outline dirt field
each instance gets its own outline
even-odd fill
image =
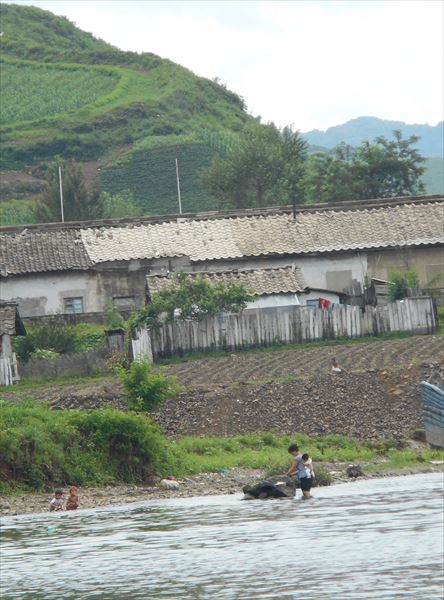
[[[221,357],[212,357],[170,365],[167,369],[185,389],[179,396],[164,403],[154,417],[168,435],[232,435],[261,431],[274,431],[282,434],[305,433],[309,435],[341,434],[363,439],[407,437],[415,428],[423,427],[419,388],[419,381],[428,376],[435,367],[444,364],[444,337],[435,335],[352,344],[238,353]],[[29,396],[50,402],[53,409],[89,408],[110,405],[125,409],[119,383],[111,377],[108,381],[74,385],[38,387],[35,391],[17,389],[3,393],[1,397],[11,400]],[[347,371],[342,375],[336,376],[330,373],[330,363],[334,356]]]
[[[170,373],[176,375],[179,383],[190,389],[201,388],[211,388],[222,385],[232,386],[238,383],[246,383],[251,384],[286,381],[294,379],[310,379],[329,372],[332,357],[336,357],[340,364],[352,373],[361,373],[373,369],[378,371],[407,369],[412,366],[417,366],[423,363],[444,363],[444,338],[438,334],[431,336],[416,336],[405,338],[354,344],[323,346],[260,352],[242,352],[219,358],[209,358],[172,365],[168,369]]]

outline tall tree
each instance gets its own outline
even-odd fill
[[[265,125],[255,122],[246,126],[237,139],[226,146],[221,153],[216,156],[209,168],[205,169],[202,174],[202,180],[206,188],[221,201],[222,206],[239,208],[283,204],[301,200],[301,181],[304,171],[306,152],[306,144],[299,135],[289,127],[280,130],[273,123]]]
[[[88,191],[80,166],[72,160],[62,165],[62,176],[64,221],[85,220],[99,218],[103,215],[102,201],[99,187],[95,186]],[[61,211],[58,164],[53,163],[48,169],[46,179],[46,188],[42,194],[36,210],[36,216],[39,222],[56,222],[61,220]]]
[[[424,159],[417,149],[413,147],[420,139],[415,135],[403,140],[400,129],[393,132],[394,140],[388,140],[382,136],[376,138],[375,143],[371,144],[367,141],[363,142],[357,149],[354,162],[354,167],[357,177],[361,184],[361,199],[374,198],[404,196],[416,195],[424,192],[425,188],[420,178],[426,169],[422,166]]]
[[[327,153],[316,153],[308,158],[304,182],[305,198],[310,202],[330,202],[415,195],[425,192],[421,177],[425,170],[422,164],[425,160],[414,146],[419,139],[414,135],[404,140],[400,131],[393,131],[394,140],[388,140],[382,136],[375,139],[373,143],[364,141],[357,149],[343,143]]]

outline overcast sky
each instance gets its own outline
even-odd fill
[[[81,28],[124,50],[154,53],[187,67],[197,74],[210,78],[216,77],[245,99],[249,112],[281,126],[289,124],[302,131],[326,128],[359,116],[369,116],[434,125],[443,118],[443,76],[444,68],[443,34],[444,4],[441,0],[335,1],[239,1],[235,0],[209,1],[31,0],[17,3],[34,5],[65,16]]]

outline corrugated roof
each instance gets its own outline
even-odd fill
[[[167,257],[188,256],[191,262],[282,254],[300,254],[390,247],[443,244],[444,198],[435,198],[431,201],[410,202],[405,199],[388,205],[357,208],[331,208],[297,211],[295,220],[288,210],[266,211],[262,214],[198,217],[165,218],[156,222],[104,224],[98,227],[93,224],[79,224],[66,229],[56,229],[50,225],[46,231],[28,229],[20,233],[8,231],[0,233],[0,264],[3,274],[73,269],[86,269],[101,262]]]
[[[293,293],[305,291],[305,283],[301,270],[297,267],[288,266],[281,268],[259,269],[213,272],[198,272],[186,273],[191,278],[201,277],[213,284],[217,284],[222,283],[227,284],[232,282],[244,284],[248,292],[255,296],[260,295],[279,293]],[[148,275],[146,279],[148,288],[150,294],[158,292],[163,289],[171,286],[175,284],[175,280],[165,275]]]

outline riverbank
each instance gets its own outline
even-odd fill
[[[235,494],[241,492],[243,486],[260,480],[266,477],[266,473],[259,469],[232,468],[220,473],[203,473],[176,480],[179,485],[178,489],[163,489],[157,481],[154,485],[118,485],[99,487],[85,487],[79,489],[80,509],[87,509],[127,504],[152,500],[218,495]],[[350,463],[318,463],[325,470],[331,475],[332,485],[350,483],[360,480],[367,479],[430,473],[444,473],[444,464],[431,464],[420,466],[412,466],[399,469],[390,469],[386,470],[383,463],[376,463],[368,465],[369,471],[364,470],[364,476],[354,479],[347,476],[346,470]],[[36,493],[27,492],[17,495],[0,496],[0,515],[7,516],[47,512],[52,495],[48,492]],[[68,494],[68,487],[65,488],[65,500]],[[301,494],[298,490],[297,496]]]

